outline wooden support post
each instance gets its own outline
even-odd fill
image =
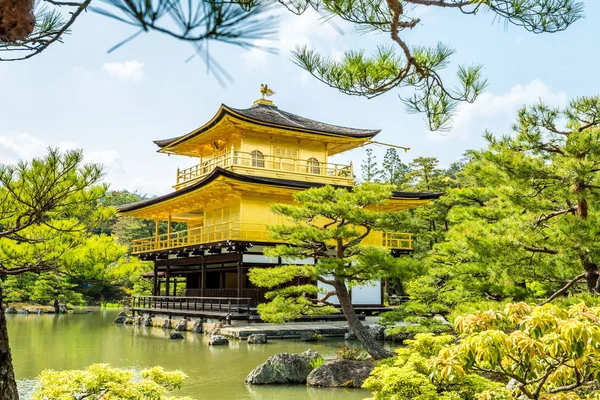
[[[157,269],[156,260],[155,262],[154,260],[153,279],[153,288],[152,292],[153,296],[158,296],[159,294],[158,272]]]
[[[165,289],[165,295],[168,296],[170,295],[170,266],[166,266],[166,270]]]
[[[173,295],[176,296],[177,296],[177,285],[178,277],[174,277],[173,280]]]
[[[168,223],[167,232],[168,236],[167,241],[167,247],[170,248],[171,246],[171,241],[172,225],[171,227],[172,218],[170,214],[169,213],[168,219]]]
[[[156,218],[155,221],[155,249],[156,251],[159,247],[159,230],[160,222],[158,218]]]
[[[204,256],[202,256],[201,273],[201,297],[204,297],[205,295],[206,281],[206,267],[204,261]]]
[[[237,297],[240,298],[242,297],[243,289],[243,251],[239,251],[238,253],[237,272]]]

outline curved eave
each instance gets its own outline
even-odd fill
[[[117,209],[120,214],[136,211],[188,194],[209,184],[221,176],[241,182],[254,183],[262,185],[283,187],[287,188],[303,190],[315,187],[321,187],[327,185],[322,183],[290,180],[242,175],[217,167],[213,172],[201,180],[183,189],[161,196],[151,199],[129,204],[118,206]],[[443,193],[396,192],[395,192],[394,192],[391,200],[433,200],[439,198]],[[335,187],[351,190],[352,186],[331,185]]]
[[[346,134],[324,131],[313,130],[268,122],[243,115],[230,108],[223,104],[221,104],[219,109],[215,115],[209,122],[197,129],[185,135],[169,139],[157,140],[152,141],[161,148],[159,152],[166,152],[170,148],[191,139],[216,126],[224,117],[228,115],[242,121],[265,127],[284,129],[290,131],[326,136],[335,138],[354,139],[363,139],[367,140],[377,135],[381,130],[359,130],[365,133]],[[330,124],[325,124],[328,125],[335,126]]]

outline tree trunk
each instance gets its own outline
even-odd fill
[[[0,399],[5,400],[19,400],[13,368],[9,344],[7,328],[2,295],[2,286],[0,283]]]
[[[350,328],[365,349],[375,360],[379,360],[391,357],[395,354],[386,350],[385,350],[381,344],[371,336],[366,327],[361,323],[352,306],[348,290],[345,284],[342,280],[336,279],[334,286],[336,290],[336,294],[340,303],[341,308],[348,323]]]
[[[34,31],[35,19],[33,11],[34,5],[34,0],[0,0],[0,41],[11,43],[25,39]]]

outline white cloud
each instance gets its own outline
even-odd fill
[[[146,78],[144,71],[144,64],[137,61],[126,61],[122,62],[105,63],[103,66],[103,70],[110,76],[118,79],[124,81],[140,82]]]
[[[327,43],[327,47],[331,48],[330,44],[340,37],[341,28],[333,22],[325,19],[313,9],[309,9],[301,15],[293,15],[288,12],[283,12],[280,16],[280,23],[278,29],[278,37],[275,41],[258,40],[253,43],[258,46],[267,46],[276,48],[280,56],[288,59],[292,50],[297,46],[308,45],[312,45],[316,42]],[[255,48],[241,54],[241,58],[249,67],[263,67],[267,65],[270,53],[263,51],[258,48]]]
[[[465,103],[461,104],[453,122],[452,130],[442,135],[433,132],[428,136],[434,141],[444,141],[458,138],[463,140],[482,135],[485,130],[505,132],[515,120],[517,112],[522,106],[534,104],[542,100],[545,104],[553,106],[565,106],[568,100],[567,94],[563,91],[553,91],[550,87],[540,80],[535,80],[525,85],[515,85],[507,92],[500,95],[489,92],[483,93],[473,104]]]

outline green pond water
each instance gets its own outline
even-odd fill
[[[35,378],[43,369],[81,369],[92,363],[108,363],[114,366],[137,370],[158,365],[171,369],[180,369],[189,376],[182,390],[173,394],[190,396],[199,400],[210,399],[295,400],[305,399],[318,400],[353,400],[368,397],[369,392],[353,389],[315,389],[302,386],[248,386],[243,383],[246,376],[252,369],[274,354],[284,352],[300,352],[313,348],[326,358],[333,357],[342,340],[325,340],[315,343],[307,343],[291,340],[270,341],[267,345],[250,345],[241,341],[232,341],[229,346],[208,346],[206,335],[184,333],[185,340],[169,340],[167,331],[161,329],[127,325],[116,325],[112,323],[119,310],[96,310],[89,314],[47,315],[8,315],[8,329],[16,376],[22,399],[28,399],[35,384]]]

